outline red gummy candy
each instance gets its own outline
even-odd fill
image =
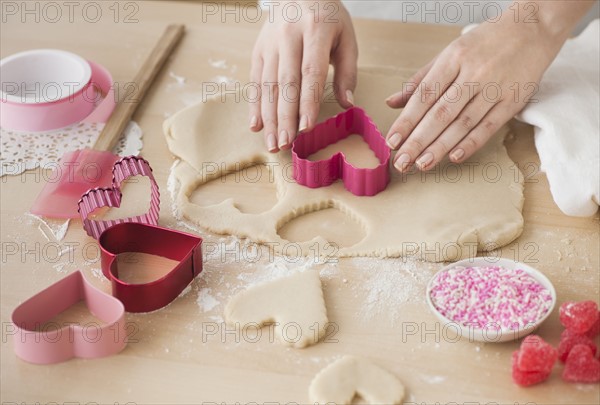
[[[589,346],[595,356],[597,351],[597,347],[595,343],[586,335],[581,335],[575,334],[566,328],[561,334],[561,339],[558,348],[558,354],[560,361],[564,363],[567,359],[570,352],[575,345],[584,345]]]
[[[529,372],[519,369],[518,365],[519,351],[515,351],[512,356],[512,377],[514,382],[519,385],[524,387],[534,385],[542,382],[546,380],[549,376],[551,372],[539,372],[537,371]]]
[[[583,383],[591,383],[600,382],[600,361],[594,358],[592,349],[586,345],[575,345],[571,350],[567,358],[562,377],[565,381]]]
[[[536,335],[529,335],[524,339],[518,353],[517,364],[519,371],[532,372],[550,373],[558,357],[558,353],[556,349],[545,341],[540,337]]]
[[[577,334],[583,334],[592,328],[598,319],[599,315],[598,306],[594,301],[583,301],[581,302],[566,302],[561,305],[559,315],[561,323],[568,329]]]
[[[594,338],[600,334],[600,312],[599,310],[598,318],[597,320],[588,331],[586,334],[588,337],[593,339]]]

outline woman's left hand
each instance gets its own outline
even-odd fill
[[[541,23],[514,22],[508,14],[495,23],[489,22],[484,23],[454,41],[410,80],[410,87],[393,95],[386,101],[391,108],[405,108],[390,128],[386,141],[391,149],[399,149],[393,165],[401,172],[406,172],[414,163],[420,170],[427,170],[439,163],[447,154],[454,163],[463,162],[488,141],[500,127],[521,110],[534,97],[542,76],[564,43],[564,39],[551,35]]]

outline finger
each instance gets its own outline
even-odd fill
[[[399,92],[393,94],[386,99],[386,103],[393,108],[404,108],[410,98],[414,93],[419,85],[426,75],[431,69],[435,60],[434,59],[424,66],[411,77],[408,81],[403,84],[403,90]]]
[[[332,57],[332,61],[334,66],[334,89],[336,98],[342,108],[351,108],[354,104],[354,92],[357,82],[357,69],[358,49],[354,37],[354,32],[347,32],[341,39]]]
[[[316,123],[323,95],[323,91],[328,70],[331,45],[321,38],[317,38],[307,41],[305,39],[301,72],[302,76],[300,107],[299,113],[300,117],[299,132],[311,129]]]
[[[510,108],[510,103],[502,101],[495,105],[466,136],[450,153],[450,160],[456,163],[462,163],[471,156],[478,150],[509,120],[517,113]]]
[[[397,155],[408,154],[411,161],[415,161],[418,167],[422,170],[431,166],[433,162],[433,155],[430,153],[424,155],[423,151],[437,139],[442,133],[456,118],[472,98],[471,91],[460,84],[462,81],[460,78],[449,86],[446,91],[430,109],[401,146]]]
[[[278,55],[273,54],[264,62],[261,84],[262,84],[261,95],[261,110],[264,129],[264,139],[269,152],[278,152],[277,139],[277,116],[278,90],[277,80],[278,74]]]
[[[300,72],[301,66],[302,44],[300,41],[287,43],[287,46],[281,48],[280,55],[278,75],[279,89],[279,98],[277,106],[278,120],[278,145],[279,149],[288,149],[296,136],[298,125],[298,119],[300,92]]]
[[[421,82],[401,113],[392,125],[386,137],[388,146],[393,149],[397,149],[408,137],[426,114],[455,79],[458,75],[459,66],[451,63],[450,68],[444,63],[435,63],[429,72]],[[396,155],[407,163],[409,157],[402,155]]]
[[[474,128],[493,107],[495,104],[487,100],[479,93],[470,101],[457,117],[444,131],[416,160],[417,164],[421,170],[427,170],[435,166]],[[429,161],[431,156],[430,164],[420,166],[419,162]]]
[[[263,128],[261,116],[261,84],[263,65],[263,61],[262,56],[253,57],[250,73],[250,86],[253,90],[251,95],[249,97],[249,115],[250,129],[255,132],[258,132]]]

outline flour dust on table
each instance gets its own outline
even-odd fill
[[[413,172],[403,175],[394,171],[388,188],[374,197],[358,197],[346,190],[340,180],[328,187],[312,189],[298,185],[292,178],[292,159],[289,151],[272,154],[267,152],[261,135],[250,132],[247,121],[248,106],[242,93],[224,95],[184,109],[164,122],[164,131],[170,151],[182,161],[171,169],[178,186],[175,198],[176,211],[187,221],[215,233],[230,234],[268,244],[275,252],[285,255],[299,251],[304,255],[318,255],[328,257],[370,256],[375,257],[410,257],[434,262],[449,261],[475,256],[477,252],[492,250],[505,245],[517,238],[522,233],[523,175],[509,157],[503,144],[506,129],[501,130],[487,145],[465,163],[458,165],[445,161],[429,172]],[[402,83],[411,74],[390,69],[366,68],[359,72],[359,84],[355,95],[356,105],[365,109],[382,132],[386,131],[399,112],[386,107],[384,100],[389,92],[390,83]],[[338,113],[340,109],[328,91],[322,105],[320,121]],[[372,153],[366,143],[353,140],[340,149],[354,155],[358,148],[365,154]],[[272,192],[275,200],[259,210],[250,203]],[[206,187],[211,189],[199,201],[191,197]],[[286,231],[297,226],[305,231],[296,233],[292,241]],[[224,180],[233,177],[233,186]],[[316,235],[305,230],[320,230]]]

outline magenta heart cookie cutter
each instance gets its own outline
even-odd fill
[[[17,356],[28,362],[38,364],[50,364],[65,361],[75,357],[84,358],[94,358],[112,355],[121,351],[126,345],[127,332],[124,315],[125,309],[122,303],[114,297],[99,290],[86,280],[80,271],[76,271],[33,296],[15,308],[12,314],[14,350]],[[86,302],[89,311],[105,323],[101,325],[95,323],[58,325],[50,319],[82,300]]]
[[[294,142],[292,147],[293,169],[293,176],[297,183],[312,188],[317,188],[330,185],[336,180],[341,178],[347,190],[358,196],[373,196],[384,190],[390,181],[389,164],[391,152],[379,130],[363,109],[357,107],[353,107],[317,125],[310,131],[300,134]],[[380,161],[379,165],[374,168],[358,168],[349,163],[341,151],[327,159],[318,161],[311,161],[307,158],[314,153],[351,135],[358,134],[362,137]]]
[[[158,185],[152,173],[152,169],[147,161],[141,157],[133,156],[127,156],[117,161],[113,167],[113,176],[112,187],[104,188],[94,188],[84,193],[78,203],[78,208],[84,227],[88,235],[98,239],[105,230],[117,224],[124,223],[142,223],[146,224],[157,225],[159,216],[160,206],[160,194]],[[142,175],[148,177],[151,182],[151,191],[150,208],[148,212],[142,215],[126,218],[122,218],[111,220],[99,220],[89,219],[88,217],[94,210],[104,207],[119,207],[121,203],[122,195],[120,188],[123,181],[128,178],[137,175]]]

